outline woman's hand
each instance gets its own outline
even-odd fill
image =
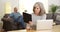
[[[28,25],[27,23],[26,29],[30,30],[31,28],[32,30],[31,26],[33,25],[32,21],[29,21]]]
[[[29,24],[32,25],[33,25],[32,21],[29,21]]]
[[[28,30],[32,29],[30,24],[28,23],[27,22],[26,29]]]

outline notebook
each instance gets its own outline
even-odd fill
[[[37,25],[36,30],[47,30],[52,29],[53,24],[53,20],[52,19],[49,19],[45,20],[37,20],[37,24],[36,27]]]

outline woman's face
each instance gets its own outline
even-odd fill
[[[35,14],[39,14],[40,10],[40,8],[38,4],[37,5],[36,3],[35,8],[34,10]]]

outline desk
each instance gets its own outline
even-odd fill
[[[57,25],[53,26],[53,31],[56,32],[60,32],[60,25]]]
[[[60,25],[56,25],[52,27],[54,28],[51,30],[44,30],[36,31],[32,30],[28,31],[29,32],[60,32]],[[26,30],[17,30],[15,31],[7,31],[9,32],[28,32]]]
[[[10,32],[26,32],[26,30],[16,30],[14,31],[7,31]]]
[[[35,31],[31,30],[33,31],[26,31],[29,32],[52,32],[52,30],[43,30]]]

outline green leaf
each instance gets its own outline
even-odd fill
[[[56,5],[51,5],[50,7],[50,11],[53,13],[55,13],[58,8],[58,6]]]

